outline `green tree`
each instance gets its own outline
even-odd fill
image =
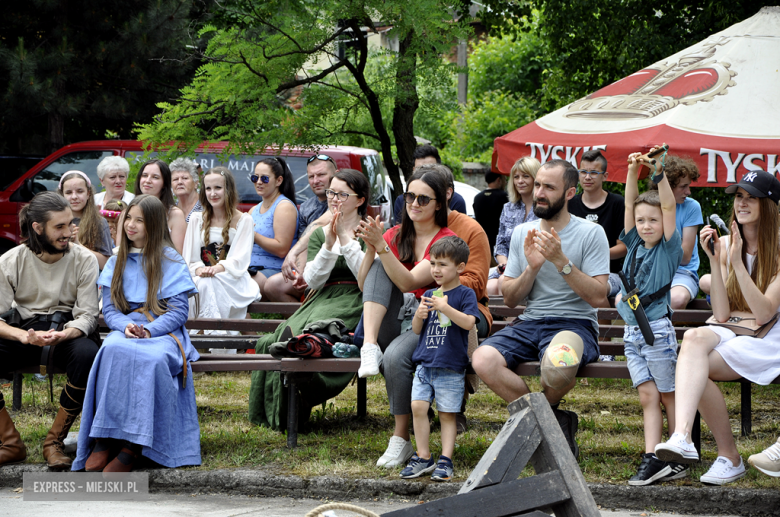
[[[151,119],[157,102],[171,97],[192,78],[197,63],[189,60],[186,46],[193,43],[190,33],[192,20],[203,14],[205,4],[199,0],[87,0],[80,2],[65,2],[57,0],[27,0],[7,4],[0,20],[0,150],[12,148],[17,152],[47,152],[59,148],[67,141],[103,137],[108,130],[129,138],[134,123]]]
[[[223,3],[219,23],[203,29],[202,36],[211,38],[202,58],[205,62],[192,83],[183,89],[177,101],[159,104],[162,113],[150,124],[140,125],[140,138],[158,144],[175,140],[190,148],[206,139],[231,141],[231,152],[250,152],[267,145],[283,143],[305,146],[361,141],[373,143],[381,152],[395,189],[400,188],[400,172],[393,155],[394,143],[401,171],[412,173],[414,146],[414,117],[421,104],[420,87],[423,83],[449,84],[452,65],[441,58],[469,33],[467,17],[453,18],[452,3],[435,0],[408,2],[401,0],[323,0],[316,3],[304,0],[258,2],[248,0]],[[397,43],[397,50],[380,53],[380,63],[369,67],[370,52],[366,35],[382,32]]]
[[[589,94],[755,14],[763,6],[776,4],[776,1],[747,1],[710,0],[695,2],[688,0],[660,0],[652,3],[639,0],[541,0],[537,4],[542,13],[539,28],[549,50],[548,57],[551,63],[543,88],[543,107],[545,111],[552,111]]]
[[[504,32],[473,44],[468,64],[469,84],[468,101],[465,105],[453,107],[439,118],[439,125],[444,128],[443,148],[443,160],[458,169],[460,161],[490,162],[494,139],[534,120],[538,116],[541,100],[541,89],[543,73],[549,66],[546,44],[538,35],[538,11],[531,16],[507,23]],[[422,136],[433,140],[426,133],[420,132]],[[428,129],[422,126],[421,131]]]

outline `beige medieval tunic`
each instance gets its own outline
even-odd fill
[[[60,311],[72,312],[74,320],[64,324],[65,328],[77,328],[87,336],[97,328],[99,311],[97,280],[99,271],[97,260],[92,252],[79,245],[71,244],[69,252],[54,264],[47,264],[30,251],[26,245],[22,244],[8,251],[0,257],[0,314],[12,308],[13,301],[22,319],[28,319],[37,314],[49,314]]]

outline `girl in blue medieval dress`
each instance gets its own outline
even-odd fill
[[[90,372],[78,441],[78,452],[72,470],[128,472],[142,455],[166,467],[201,464],[198,418],[190,362],[199,358],[184,326],[188,315],[188,296],[197,291],[182,257],[174,250],[166,225],[165,208],[158,198],[142,194],[129,203],[120,236],[118,255],[110,258],[97,282],[103,286],[103,312],[106,323],[112,331],[103,343]]]

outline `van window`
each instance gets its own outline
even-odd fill
[[[33,182],[33,192],[36,193],[44,191],[57,191],[59,182],[63,174],[71,170],[78,170],[85,173],[91,180],[95,194],[104,190],[98,178],[96,170],[97,166],[102,159],[108,156],[112,156],[114,152],[108,151],[81,151],[70,153],[61,157],[45,167],[45,169],[39,172],[32,178]]]
[[[366,175],[369,181],[370,189],[370,205],[381,205],[387,202],[387,197],[384,196],[385,192],[385,180],[382,168],[382,164],[378,154],[371,154],[373,155],[361,156],[360,160],[363,171]]]
[[[233,174],[235,179],[240,198],[242,203],[261,203],[261,198],[255,190],[250,178],[258,161],[272,156],[230,156],[227,162],[220,160],[216,154],[198,154],[195,160],[201,167],[205,171],[220,165],[227,167]],[[312,195],[306,173],[306,157],[287,156],[283,158],[289,166],[295,183],[296,197],[296,202],[300,204]]]

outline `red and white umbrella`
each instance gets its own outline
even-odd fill
[[[763,7],[759,13],[678,53],[652,65],[495,140],[492,169],[507,175],[515,161],[522,156],[533,156],[543,163],[556,158],[566,159],[577,167],[584,151],[601,148],[608,161],[609,180],[625,182],[628,154],[636,151],[647,152],[653,145],[665,142],[670,145],[670,153],[693,158],[702,173],[695,186],[724,186],[736,182],[749,170],[765,170],[777,175],[780,171],[780,7]]]

